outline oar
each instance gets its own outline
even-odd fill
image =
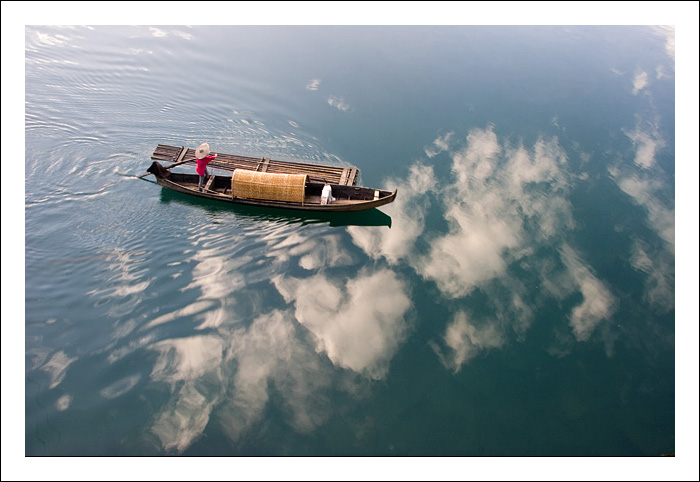
[[[183,163],[195,161],[197,159],[186,159],[172,164],[169,166],[165,167],[165,169],[169,170],[174,167]],[[136,177],[138,178],[142,178],[153,173],[147,172],[138,176]]]

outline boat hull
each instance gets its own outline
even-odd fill
[[[333,201],[327,204],[321,204],[321,195],[324,184],[311,182],[307,183],[304,202],[277,201],[273,200],[239,197],[231,195],[231,176],[214,175],[208,184],[206,188],[199,192],[198,187],[199,175],[183,173],[172,173],[161,166],[158,162],[154,162],[147,171],[155,175],[157,183],[162,187],[185,194],[197,197],[228,203],[305,211],[328,212],[353,212],[374,209],[390,203],[395,200],[397,192],[363,187],[342,185],[331,185]]]

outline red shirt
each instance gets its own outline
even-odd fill
[[[203,176],[207,173],[205,170],[208,163],[215,159],[216,155],[210,155],[201,159],[197,159],[196,171],[198,175]]]

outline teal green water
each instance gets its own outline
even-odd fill
[[[647,27],[25,27],[25,456],[654,456],[675,452],[675,65],[672,30]],[[362,185],[398,190],[397,202],[370,213],[341,219],[221,205],[169,192],[133,176],[144,172],[158,143],[194,147],[205,140],[217,152],[360,167]]]

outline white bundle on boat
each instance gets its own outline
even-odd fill
[[[327,184],[323,187],[321,197],[321,205],[325,205],[330,203],[336,199],[332,196],[332,190],[331,185]]]

